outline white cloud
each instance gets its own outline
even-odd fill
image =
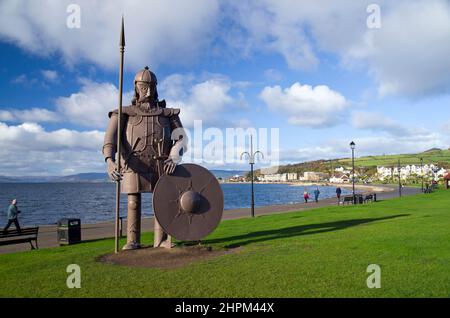
[[[411,135],[399,137],[390,135],[355,138],[356,147],[355,154],[357,157],[390,154],[418,153],[435,147],[443,149],[447,149],[450,143],[450,139],[445,135],[437,133],[432,133],[428,132],[420,135]],[[297,149],[286,149],[281,151],[280,159],[283,164],[309,161],[313,160],[326,159],[348,158],[351,157],[351,151],[349,145],[349,141],[353,138],[347,138],[331,139],[319,145],[313,146],[308,146]]]
[[[27,78],[25,74],[20,74],[22,75],[19,75],[15,77],[11,80],[12,83],[17,84],[26,84],[27,82]]]
[[[440,128],[442,129],[440,129],[443,133],[447,134],[450,134],[450,120],[448,121],[447,121],[443,124],[442,124]]]
[[[318,55],[318,50],[325,50],[339,52],[361,38],[365,28],[366,8],[364,3],[349,0],[339,1],[323,1],[317,2],[297,0],[281,0],[277,1],[265,0],[232,2],[229,16],[235,23],[234,32],[228,31],[227,44],[248,55],[263,50],[269,52],[275,52],[282,55],[290,68],[298,70],[308,70],[315,69],[320,63]]]
[[[264,72],[264,76],[267,80],[276,82],[280,81],[283,77],[283,75],[279,70],[273,69],[268,69]]]
[[[70,171],[75,172],[103,171],[104,165],[101,149],[104,133],[98,130],[82,131],[63,129],[48,131],[36,122],[46,122],[57,121],[61,123],[68,122],[91,128],[105,129],[108,121],[108,112],[117,108],[118,89],[112,83],[99,83],[86,79],[80,79],[81,87],[79,91],[68,96],[56,98],[56,111],[37,108],[25,110],[0,110],[0,155],[2,162],[0,166],[0,174],[14,175],[39,174],[59,174]],[[221,127],[231,123],[226,120],[224,115],[231,109],[236,110],[244,107],[244,97],[238,94],[237,98],[232,97],[230,91],[234,84],[223,76],[217,74],[200,76],[200,81],[196,82],[194,76],[174,74],[166,78],[159,86],[161,98],[167,97],[168,107],[180,107],[182,111],[181,116],[183,124],[191,128],[194,120],[203,120],[203,125],[215,124]],[[133,92],[126,92],[123,97],[124,105],[128,105]],[[238,124],[249,125],[248,121],[239,119]],[[8,125],[2,122],[20,122],[20,125]],[[33,163],[39,161],[39,166]]]
[[[195,120],[202,120],[204,124],[208,124],[221,126],[231,124],[224,116],[230,110],[245,107],[245,103],[242,96],[238,100],[231,96],[230,92],[232,85],[229,81],[222,76],[214,76],[199,82],[194,82],[194,77],[191,75],[185,75],[175,74],[168,77],[161,83],[159,92],[161,97],[167,101],[168,107],[180,108],[181,112],[180,116],[185,127],[192,127]]]
[[[51,70],[42,70],[41,73],[45,80],[52,82],[55,82],[58,78],[59,77],[57,71]]]
[[[254,54],[275,52],[283,56],[289,67],[296,70],[314,69],[328,53],[336,54],[346,67],[365,66],[376,82],[380,95],[393,94],[417,96],[447,92],[450,84],[450,40],[450,4],[444,0],[388,1],[384,0],[376,1],[381,9],[381,29],[368,29],[366,23],[369,1],[327,0],[316,2],[301,0],[267,0],[232,2],[221,2],[217,0],[183,1],[152,1],[150,10],[148,2],[142,0],[126,1],[112,0],[107,2],[91,1],[77,1],[81,8],[81,29],[70,29],[66,27],[67,7],[72,1],[23,1],[19,4],[13,0],[5,0],[0,3],[0,39],[11,42],[35,54],[48,55],[58,52],[68,64],[76,64],[84,60],[108,68],[117,67],[118,55],[117,45],[120,25],[120,14],[125,13],[126,31],[126,68],[136,69],[146,64],[156,68],[161,64],[187,64],[210,55],[226,58],[230,56],[250,57]]]
[[[266,103],[269,109],[280,114],[288,116],[289,123],[296,125],[315,127],[329,126],[338,124],[339,117],[346,108],[348,103],[345,98],[338,92],[334,91],[325,85],[320,85],[313,87],[309,85],[302,85],[297,82],[290,87],[283,89],[279,86],[269,87],[265,87],[260,94],[260,98]]]
[[[33,109],[18,110],[14,109],[8,110],[0,110],[0,121],[11,122],[21,122],[19,123],[28,122],[57,122],[61,120],[61,116],[55,112],[42,108],[31,108]]]
[[[48,175],[59,174],[66,169],[73,169],[78,172],[101,171],[104,167],[101,152],[104,133],[95,130],[82,132],[71,130],[63,129],[52,131],[47,131],[40,125],[33,123],[25,123],[15,126],[0,122],[0,143],[2,146],[0,150],[0,156],[2,160],[0,167],[0,175],[35,175],[39,174]]]
[[[401,136],[414,134],[418,134],[424,130],[415,127],[413,129],[406,126],[380,113],[370,112],[354,112],[352,115],[352,124],[355,128],[362,129],[367,129],[372,130],[378,132],[384,131],[396,136]]]
[[[366,60],[370,71],[374,76],[379,85],[379,95],[396,94],[414,96],[448,92],[450,83],[450,40],[450,6],[449,2],[438,0],[420,1],[403,1],[389,9],[382,11],[382,29],[366,31],[365,40],[348,52],[347,56]]]
[[[73,93],[69,96],[58,97],[55,102],[55,111],[42,108],[22,109],[24,110],[12,109],[0,110],[0,121],[11,122],[31,122],[35,123],[42,122],[69,122],[87,127],[104,129],[108,121],[108,112],[118,108],[118,90],[114,84],[108,83],[99,83],[86,79],[80,79],[81,86],[80,91]],[[129,105],[133,92],[125,92],[123,96],[123,106]]]
[[[9,126],[6,124],[0,122],[0,142],[4,147],[13,150],[24,149],[47,151],[51,149],[80,149],[87,150],[100,149],[103,141],[103,133],[96,131],[79,132],[74,130],[62,129],[56,130],[48,133],[43,127],[35,123],[25,123],[15,126]]]
[[[150,2],[142,0],[123,1],[117,0],[103,1],[76,0],[81,9],[81,28],[67,28],[66,21],[70,14],[66,12],[67,8],[74,1],[70,0],[53,1],[49,0],[35,1],[31,0],[18,2],[14,0],[5,0],[0,3],[0,38],[16,44],[29,51],[41,55],[48,55],[61,52],[63,59],[71,65],[84,60],[109,68],[117,67],[118,47],[121,14],[125,15],[126,67],[139,68],[148,63],[154,67],[160,63],[181,64],[186,63],[196,57],[198,52],[204,50],[216,21],[219,6],[217,0],[205,0],[193,1],[173,0],[169,2],[164,0],[155,0]]]
[[[168,107],[181,108],[182,112],[181,116],[183,124],[188,127],[192,127],[194,120],[202,120],[204,124],[209,124],[221,126],[232,124],[224,119],[224,115],[231,109],[235,110],[246,108],[247,104],[244,95],[238,91],[237,97],[233,97],[230,92],[234,84],[223,76],[217,74],[208,76],[198,83],[192,75],[173,74],[164,79],[158,87],[160,99],[166,99]],[[106,82],[100,83],[87,79],[80,79],[81,87],[79,91],[56,99],[55,104],[55,111],[39,108],[20,110],[0,110],[0,121],[11,122],[69,122],[86,127],[92,128],[103,129],[107,126],[108,119],[107,112],[117,109],[118,97],[118,89],[114,84]],[[129,105],[133,95],[132,91],[123,93],[123,106]]]
[[[280,53],[292,69],[313,69],[320,63],[319,56],[324,53],[333,53],[339,56],[345,68],[366,67],[369,75],[376,81],[380,95],[395,94],[411,97],[449,92],[450,83],[450,40],[450,4],[444,0],[390,1],[381,0],[377,2],[381,9],[381,29],[367,29],[366,19],[370,14],[366,10],[371,1],[333,0],[316,2],[308,1],[274,0],[237,2],[232,4],[234,14],[230,15],[235,22],[235,32],[231,32],[227,44],[242,51],[244,56],[264,50]]]
[[[358,156],[369,155],[395,154],[402,153],[414,153],[421,152],[434,147],[441,148],[446,148],[449,141],[447,137],[438,133],[425,133],[420,135],[410,135],[401,137],[391,136],[375,136],[355,139],[356,147]],[[348,147],[348,143],[342,143],[341,147],[344,149]]]
[[[61,97],[56,100],[56,107],[58,112],[68,121],[88,127],[102,128],[106,127],[108,120],[108,112],[118,108],[118,89],[114,84],[108,83],[99,83],[85,79],[81,79],[82,86],[80,91],[72,94],[68,97]],[[127,105],[131,99],[132,95],[132,92],[126,92],[123,97],[123,106]]]

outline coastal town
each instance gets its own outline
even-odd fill
[[[423,182],[443,182],[446,177],[450,175],[450,170],[433,164],[417,165],[412,164],[401,166],[377,166],[375,171],[372,175],[363,169],[355,169],[354,174],[355,182],[364,183],[378,183],[385,184],[398,182],[400,174],[400,179],[403,184],[413,184]],[[254,181],[264,183],[304,182],[308,183],[313,182],[340,184],[351,183],[353,174],[352,167],[339,166],[333,169],[332,173],[315,171],[278,173],[274,174],[262,174],[256,175]],[[226,180],[229,182],[245,182],[249,180],[249,175],[235,175]]]

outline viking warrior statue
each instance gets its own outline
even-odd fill
[[[122,249],[136,249],[140,247],[141,216],[141,193],[152,193],[159,178],[164,174],[172,174],[181,159],[186,139],[179,116],[180,109],[167,108],[164,100],[158,101],[157,82],[155,74],[146,67],[136,74],[134,82],[135,92],[131,106],[123,107],[121,125],[121,166],[119,172],[115,160],[117,148],[118,110],[109,113],[110,120],[105,135],[103,152],[108,169],[108,174],[115,180],[121,179],[121,192],[128,194],[127,233],[127,243]],[[171,236],[165,233],[155,218],[154,239],[154,247],[162,247],[171,248]]]

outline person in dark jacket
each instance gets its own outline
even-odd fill
[[[8,222],[6,226],[3,231],[6,232],[10,226],[14,223],[15,226],[18,231],[22,230],[21,229],[17,218],[19,213],[21,212],[17,207],[17,200],[15,199],[13,200],[12,200],[11,204],[8,208],[7,214],[8,220]]]
[[[320,191],[318,187],[316,187],[315,191],[314,189],[314,194],[315,202],[318,203],[318,199],[320,194]]]
[[[336,193],[338,200],[338,204],[340,204],[340,199],[342,191],[340,187],[337,187],[336,189]]]

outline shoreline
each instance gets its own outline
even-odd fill
[[[370,193],[379,193],[392,192],[396,190],[392,185],[359,185],[355,184],[355,190],[366,190],[359,192],[363,194]],[[255,184],[283,184],[293,186],[332,186],[339,187],[347,189],[352,189],[352,185],[346,184],[321,183],[317,183],[289,182],[255,182]],[[275,208],[282,206],[286,207],[293,206],[300,204],[304,204],[303,202],[303,198],[302,196],[300,202],[286,203],[274,204],[255,206],[255,209],[260,209]],[[91,225],[101,225],[106,223],[113,222],[106,220],[98,220],[100,221],[88,222],[82,222],[82,225],[90,226]],[[23,227],[33,227],[33,226],[42,228],[49,227],[57,227],[57,222],[50,224],[35,224]],[[244,209],[250,209],[250,207],[239,207],[241,208],[224,209],[224,213],[231,211],[238,211]],[[323,197],[319,199],[319,202],[336,198],[335,194],[330,197]],[[250,182],[222,182],[229,184],[250,184]],[[141,220],[147,219],[151,219],[155,216],[143,216]],[[312,202],[314,201],[311,197],[309,200]],[[126,222],[126,218],[124,218],[124,222]],[[358,194],[358,191],[354,192]],[[347,195],[342,195],[343,197]]]
[[[339,187],[347,189],[349,188],[352,189],[352,184],[344,183],[315,182],[298,182],[290,181],[276,182],[270,181],[272,182],[254,182],[254,184],[284,184],[294,186],[303,186],[307,187],[320,186],[324,186]],[[393,185],[375,184],[355,184],[355,189],[362,190],[367,190],[367,192],[378,192],[376,193],[396,191],[394,190],[396,189],[391,186]],[[224,182],[220,182],[220,184],[249,184],[252,183],[248,181],[238,182],[231,182],[228,181]]]
[[[255,207],[255,216],[269,215],[297,211],[301,211],[333,205],[337,205],[337,201],[336,197],[322,199],[317,203],[312,200],[307,203],[298,203],[274,205]],[[82,242],[99,239],[114,238],[115,221],[111,220],[94,223],[81,223],[82,233]],[[39,225],[39,230],[38,243],[40,248],[58,247],[57,236],[57,225]],[[251,208],[238,208],[240,209],[224,210],[221,221],[235,219],[250,217]],[[381,192],[375,191],[370,191],[379,194],[378,200],[384,200],[396,197],[395,188],[386,186],[388,187],[380,187]],[[0,249],[0,254],[29,250],[29,244],[17,244],[13,245],[3,246]],[[154,217],[142,218],[142,232],[152,232],[154,224]],[[410,188],[405,188],[404,195],[411,195],[420,193],[420,189]],[[123,236],[126,236],[126,221],[124,218],[123,225]],[[143,244],[151,244],[151,242],[143,242]]]

